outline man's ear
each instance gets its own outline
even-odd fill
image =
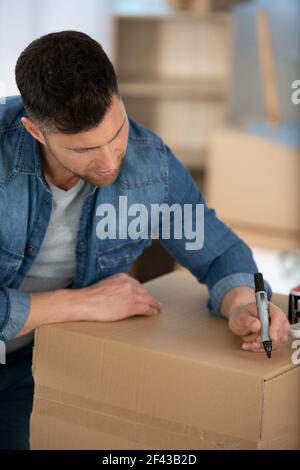
[[[33,123],[30,119],[26,117],[23,117],[22,116],[21,121],[26,130],[37,140],[42,144],[46,144],[44,137],[42,133],[35,123]]]

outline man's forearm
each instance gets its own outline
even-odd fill
[[[29,314],[25,323],[16,336],[20,336],[24,335],[38,327],[45,324],[66,322],[73,321],[117,321],[125,319],[135,315],[142,315],[151,316],[157,314],[160,309],[160,305],[152,295],[137,280],[125,273],[118,273],[93,284],[87,287],[76,289],[64,289],[48,292],[30,294]]]
[[[46,324],[61,322],[74,321],[80,320],[80,313],[79,298],[81,289],[61,289],[56,291],[33,293],[30,294],[30,308],[28,317],[26,322],[16,336],[22,336],[33,330],[39,326]]]
[[[249,287],[245,286],[239,286],[230,289],[224,296],[221,303],[220,307],[220,311],[225,317],[229,318],[230,314],[234,308],[239,306],[249,304],[247,303],[255,302],[255,291]]]
[[[44,324],[59,323],[71,321],[94,320],[89,311],[84,308],[87,300],[86,296],[85,289],[61,289],[55,291],[35,293],[30,293],[30,308],[27,320],[16,336],[22,336]],[[245,305],[251,302],[255,302],[255,294],[254,290],[246,286],[239,286],[231,289],[226,293],[222,300],[220,307],[220,311],[225,317],[229,318],[231,312],[236,306]]]

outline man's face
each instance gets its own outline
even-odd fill
[[[129,124],[124,106],[121,100],[116,96],[114,96],[111,107],[106,114],[102,122],[94,129],[74,134],[50,133],[46,138],[42,150],[48,161],[52,158],[56,160],[55,165],[58,171],[66,171],[66,176],[70,176],[70,173],[79,177],[94,185],[107,185],[112,183],[117,178],[120,171],[121,165],[126,152],[127,145]]]

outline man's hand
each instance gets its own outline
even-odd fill
[[[125,273],[121,273],[110,276],[88,287],[76,289],[70,289],[66,288],[48,292],[38,292],[30,293],[30,309],[28,317],[25,323],[16,336],[22,336],[42,325],[47,324],[75,321],[115,321],[138,315],[152,316],[159,312],[161,304],[155,300],[151,294],[135,279]]]
[[[241,337],[243,341],[242,348],[248,351],[257,352],[263,352],[264,350],[260,335],[261,323],[258,316],[254,290],[245,286],[239,286],[231,289],[226,293],[222,301],[220,308],[221,313],[229,319],[229,329],[235,334]],[[270,322],[269,335],[272,342],[272,349],[275,349],[282,344],[287,343],[290,326],[286,315],[279,307],[269,302]]]
[[[245,305],[235,307],[231,312],[229,316],[229,329],[234,333],[243,339],[242,349],[254,352],[264,352],[260,334],[261,323],[258,317],[256,302],[252,302]],[[285,313],[277,306],[269,302],[270,322],[269,335],[272,342],[272,349],[276,349],[281,345],[287,342],[290,326]]]
[[[160,303],[156,301],[152,295],[137,280],[125,273],[121,273],[110,276],[88,287],[80,289],[80,293],[79,304],[83,310],[82,315],[83,318],[94,321],[115,321],[138,315],[152,316],[159,312],[160,308]]]

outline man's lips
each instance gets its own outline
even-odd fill
[[[116,169],[112,170],[95,170],[95,172],[101,176],[108,176],[112,175],[116,173]]]

